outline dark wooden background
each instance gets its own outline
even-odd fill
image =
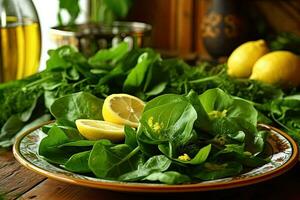
[[[143,1],[136,0],[134,5],[130,12],[128,19],[131,20],[141,21],[149,23],[153,25],[153,37],[152,41],[154,47],[168,53],[185,57],[191,54],[199,54],[203,55],[207,54],[202,42],[201,29],[201,24],[203,17],[211,3],[211,0],[141,0]],[[292,32],[300,35],[300,0],[252,0],[250,1],[241,1],[244,8],[249,10],[252,13],[258,14],[263,21],[275,32]]]

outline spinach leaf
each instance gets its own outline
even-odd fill
[[[167,85],[167,82],[161,82],[159,83],[152,88],[151,90],[145,93],[147,97],[158,95],[164,91]]]
[[[258,114],[256,110],[251,103],[241,99],[232,97],[219,89],[210,89],[205,92],[199,96],[200,100],[210,119],[210,127],[211,127],[209,132],[215,135],[222,135],[231,140],[226,140],[230,142],[236,141],[240,143],[245,141],[248,150],[252,152],[252,153],[261,152],[263,148],[263,140],[257,132],[256,126]]]
[[[52,126],[52,127],[49,131],[47,136],[42,140],[39,146],[39,154],[44,157],[44,158],[50,162],[57,164],[62,164],[66,163],[71,156],[75,153],[82,151],[83,150],[79,148],[75,149],[77,148],[68,149],[60,148],[60,146],[64,144],[72,141],[72,139],[67,135],[59,128],[56,126]]]
[[[114,145],[108,140],[101,140],[96,142],[91,152],[88,163],[89,167],[96,176],[100,178],[116,178],[123,174],[136,169],[141,160],[141,155],[137,153],[140,151],[138,147],[133,150],[127,145],[125,144]]]
[[[98,85],[102,85],[112,80],[114,80],[114,82],[117,80],[121,80],[121,84],[118,86],[122,88],[123,86],[124,80],[126,79],[127,75],[131,69],[135,67],[137,63],[138,58],[145,52],[147,52],[147,49],[133,49],[125,55],[124,56],[116,65],[114,68],[105,75],[99,79]]]
[[[124,129],[125,135],[125,144],[126,144],[132,148],[133,149],[137,147],[138,145],[136,137],[137,139],[137,135],[134,129],[127,125],[126,124]]]
[[[88,165],[88,161],[91,151],[85,151],[83,152],[77,153],[71,156],[68,160],[64,165],[64,168],[70,171],[78,173],[87,173],[91,172],[91,171]]]
[[[218,88],[214,88],[216,89],[211,89],[206,91],[202,94],[199,97],[202,104],[207,113],[209,114],[210,118],[214,117],[218,117],[216,116],[215,116],[210,112],[216,111],[221,112],[220,114],[226,109],[232,105],[233,103],[233,98],[229,95]]]
[[[162,61],[157,61],[159,62],[156,62],[150,66],[145,78],[145,82],[143,88],[143,92],[147,95],[145,96],[150,96],[157,95],[164,91],[167,87],[169,81],[170,73],[169,68],[162,65]]]
[[[160,59],[160,58],[159,54],[155,53],[154,51],[149,49],[138,58],[137,64],[131,71],[127,77],[124,83],[123,88],[124,91],[127,92],[131,93],[138,89],[142,84],[145,80],[146,74],[149,70],[149,69],[154,63]]]
[[[154,155],[158,155],[161,154],[161,151],[159,150],[157,142],[150,139],[148,137],[143,130],[144,129],[140,126],[137,131],[137,142],[140,149],[142,153],[150,157]]]
[[[199,151],[193,159],[190,159],[188,155],[186,154],[182,156],[179,156],[179,158],[175,160],[177,161],[186,164],[190,164],[197,165],[201,164],[206,161],[211,151],[211,144],[208,145],[200,149]]]
[[[224,117],[233,118],[237,117],[242,118],[255,126],[257,125],[257,112],[255,108],[249,103],[239,98],[234,98],[227,94],[223,91],[221,89],[215,88],[217,89],[212,89],[208,90],[201,95],[199,96],[201,103],[211,119],[221,118]]]
[[[192,131],[194,122],[197,118],[197,114],[195,110],[191,104],[183,97],[179,95],[163,95],[152,100],[148,103],[146,105],[140,121],[143,129],[148,140],[141,138],[137,138],[147,143],[152,144],[154,143],[159,144],[163,143],[168,142],[175,148],[181,145],[185,144],[191,139],[193,135]],[[174,152],[170,149],[168,156],[172,155]],[[168,100],[172,97],[171,101]]]
[[[300,109],[300,95],[296,95],[286,96],[286,97],[279,99],[273,100],[271,104],[271,116],[274,121],[280,126],[284,129],[299,143],[300,143]]]
[[[261,166],[264,164],[268,163],[268,161],[256,155],[254,155],[250,152],[245,150],[244,145],[230,144],[228,144],[224,149],[216,153],[214,156],[216,158],[224,161],[225,160],[229,161],[234,160],[235,160],[241,163],[245,166],[250,167],[256,167]]]
[[[75,47],[71,46],[62,46],[57,49],[53,50],[49,50],[48,53],[50,57],[47,61],[47,70],[59,70],[73,67],[73,64],[76,63],[85,63],[86,61],[85,57],[83,55],[79,53]]]
[[[72,121],[60,120],[56,120],[54,124],[50,125],[48,125],[48,128],[54,126],[56,126],[62,130],[72,141],[83,140],[85,139],[79,132],[77,128],[76,127],[75,123],[71,122]],[[47,131],[46,132],[47,134]]]
[[[254,154],[262,151],[264,146],[264,139],[260,133],[258,132],[256,127],[252,124],[242,118],[237,117],[235,118],[229,118],[225,117],[223,118],[214,120],[212,124],[212,132],[216,133],[220,133],[216,135],[217,140],[217,144],[221,145],[222,146],[226,144],[235,143],[245,143],[245,146],[246,150]]]
[[[200,100],[197,93],[192,90],[186,96],[187,100],[192,104],[195,109],[197,113],[197,119],[195,122],[195,127],[199,129],[199,128],[205,130],[205,131],[209,131],[211,129],[208,115],[201,102],[200,101]]]
[[[191,182],[191,179],[187,176],[176,171],[169,171],[165,172],[155,172],[149,175],[142,180],[144,180],[156,182],[159,182],[171,185],[178,184],[186,183]]]
[[[102,110],[103,100],[96,97],[88,93],[84,92],[78,92],[80,93],[76,93],[68,95],[67,95],[58,99],[51,105],[50,110],[53,116],[57,119],[62,119],[67,120],[73,122],[78,119],[96,119],[101,120],[103,119],[101,111]]]
[[[161,172],[165,171],[169,168],[171,164],[171,160],[165,156],[163,155],[158,155],[150,158],[142,165],[138,167],[138,169],[127,173],[120,176],[118,179],[124,181],[135,181],[140,180],[144,178],[152,173],[157,172]]]
[[[112,65],[119,61],[129,50],[129,46],[127,42],[122,42],[116,46],[109,49],[104,49],[100,50],[93,56],[89,58],[88,63],[93,67],[100,67],[109,68],[113,67],[110,65]]]
[[[183,96],[175,94],[165,94],[163,95],[158,96],[160,97],[155,98],[148,102],[147,103],[145,106],[144,111],[145,112],[153,108],[166,104],[177,103],[177,102],[186,101],[186,100]]]
[[[66,143],[63,144],[58,147],[69,147],[67,146],[74,147],[92,147],[96,142],[97,141],[83,140],[77,140],[79,141],[74,141]]]
[[[206,163],[205,163],[201,166],[194,169],[194,170],[191,174],[191,176],[198,178],[202,180],[207,180],[207,181],[236,175],[240,173],[243,169],[243,165],[237,162],[219,163],[208,162]]]

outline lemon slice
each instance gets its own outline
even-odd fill
[[[86,139],[91,140],[108,139],[115,142],[123,140],[125,136],[124,131],[124,127],[123,125],[115,124],[110,122],[98,120],[83,119],[79,119],[75,121],[77,128],[81,135],[85,137]]]
[[[136,97],[126,94],[112,94],[105,99],[102,110],[102,113],[104,120],[110,122],[123,125],[128,125],[132,127],[138,127],[139,120],[142,114],[145,104],[143,101]]]

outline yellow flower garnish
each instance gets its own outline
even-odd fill
[[[153,117],[150,117],[147,122],[150,127],[154,126],[153,125]]]
[[[157,122],[156,121],[153,127],[154,131],[156,132],[160,132],[161,128],[162,128],[161,125]]]
[[[184,161],[190,161],[191,159],[188,154],[184,153],[184,154],[178,157],[179,160]]]
[[[148,124],[150,128],[154,130],[154,132],[159,133],[160,131],[163,127],[163,123],[155,122],[154,123],[154,119],[153,117],[149,117],[147,121]]]
[[[226,109],[224,110],[221,112],[222,111],[217,111],[215,110],[208,113],[210,119],[214,119],[219,118],[226,117],[227,113],[227,110]]]

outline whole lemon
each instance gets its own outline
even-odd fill
[[[298,86],[300,83],[300,60],[299,56],[288,51],[275,51],[270,53],[269,53],[259,59],[255,64],[250,79],[259,80],[266,83],[272,84],[276,84],[284,86]]]
[[[253,66],[258,59],[269,52],[269,50],[264,40],[259,40],[255,41],[250,41],[243,44],[234,50],[230,56],[227,63],[228,64],[227,73],[230,76],[238,78],[246,78],[250,76],[252,71]]]

